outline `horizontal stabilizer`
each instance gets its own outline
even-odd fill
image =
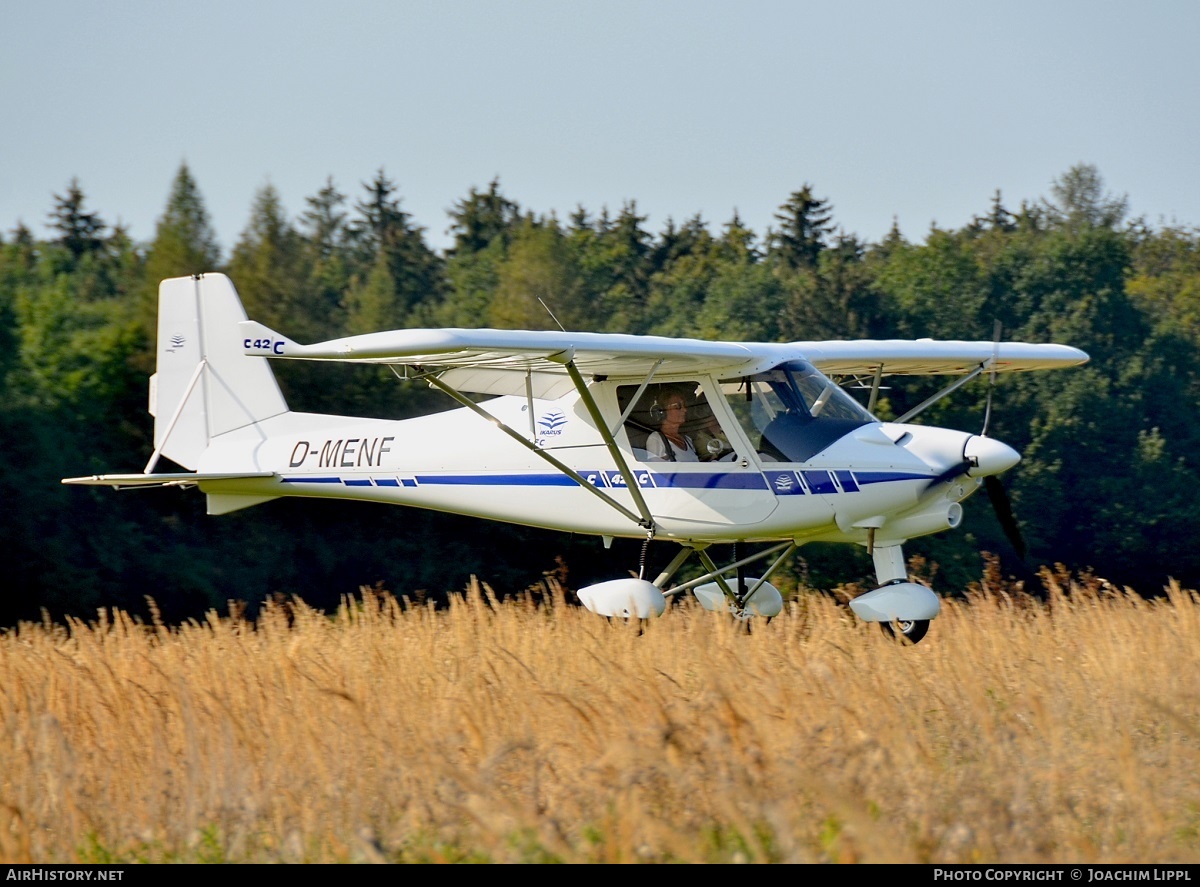
[[[272,472],[230,473],[216,473],[204,474],[192,472],[177,473],[135,474],[114,474],[69,478],[62,479],[62,484],[106,486],[116,489],[164,487],[191,487],[207,481],[220,481],[267,478],[277,476]]]

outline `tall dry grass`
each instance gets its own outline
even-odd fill
[[[395,862],[416,861],[573,862],[1200,862],[1200,600],[1175,586],[1156,602],[1060,574],[1046,603],[983,582],[964,600],[949,600],[923,643],[901,646],[827,596],[799,596],[773,621],[743,624],[689,605],[642,626],[606,621],[569,604],[564,595],[502,603],[476,585],[441,612],[370,592],[330,617],[294,604],[272,603],[257,620],[216,617],[175,628],[137,623],[120,612],[65,627],[27,623],[0,636],[0,858],[5,862]]]

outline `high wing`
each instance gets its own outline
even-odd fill
[[[1087,361],[1085,352],[1063,345],[981,341],[898,340],[840,340],[783,343],[728,342],[604,333],[475,329],[416,329],[379,332],[302,346],[254,321],[240,323],[246,355],[408,366],[419,372],[439,371],[443,380],[462,391],[483,394],[533,394],[540,397],[556,397],[573,387],[564,365],[570,360],[581,373],[611,377],[643,377],[648,374],[705,373],[729,377],[755,374],[788,360],[806,359],[830,375],[965,374],[985,365],[996,373],[1069,367]]]
[[[791,343],[810,362],[827,375],[859,375],[874,374],[882,368],[882,375],[959,375],[971,372],[983,365],[998,373],[1059,369],[1086,363],[1088,355],[1079,349],[1059,344],[1035,344],[1016,342],[964,341],[918,339],[914,340],[840,340]]]
[[[301,346],[256,322],[240,323],[246,355],[408,366],[419,372],[440,371],[442,379],[460,390],[480,394],[527,394],[527,378],[535,396],[555,398],[573,387],[564,365],[571,359],[580,372],[591,375],[641,377],[657,366],[657,374],[727,370],[732,374],[762,358],[749,344],[646,336],[576,332],[475,329],[415,329],[378,332]]]

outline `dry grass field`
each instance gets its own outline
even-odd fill
[[[0,635],[0,861],[8,863],[232,862],[901,863],[1200,862],[1200,597],[1178,587],[1149,602],[1091,579],[1059,575],[1046,602],[1007,592],[987,577],[963,599],[949,600],[922,644],[898,644],[827,595],[800,595],[771,622],[743,624],[686,604],[641,627],[588,615],[551,582],[548,594],[503,603],[476,585],[441,611],[370,592],[329,616],[286,602],[272,604],[256,619],[219,617],[171,628],[108,612],[91,624],[24,624]]]

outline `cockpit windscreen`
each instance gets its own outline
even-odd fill
[[[849,394],[806,361],[798,360],[786,363],[766,372],[737,379],[722,380],[721,387],[743,429],[754,444],[761,458],[771,461],[804,462],[854,429],[878,421]]]

